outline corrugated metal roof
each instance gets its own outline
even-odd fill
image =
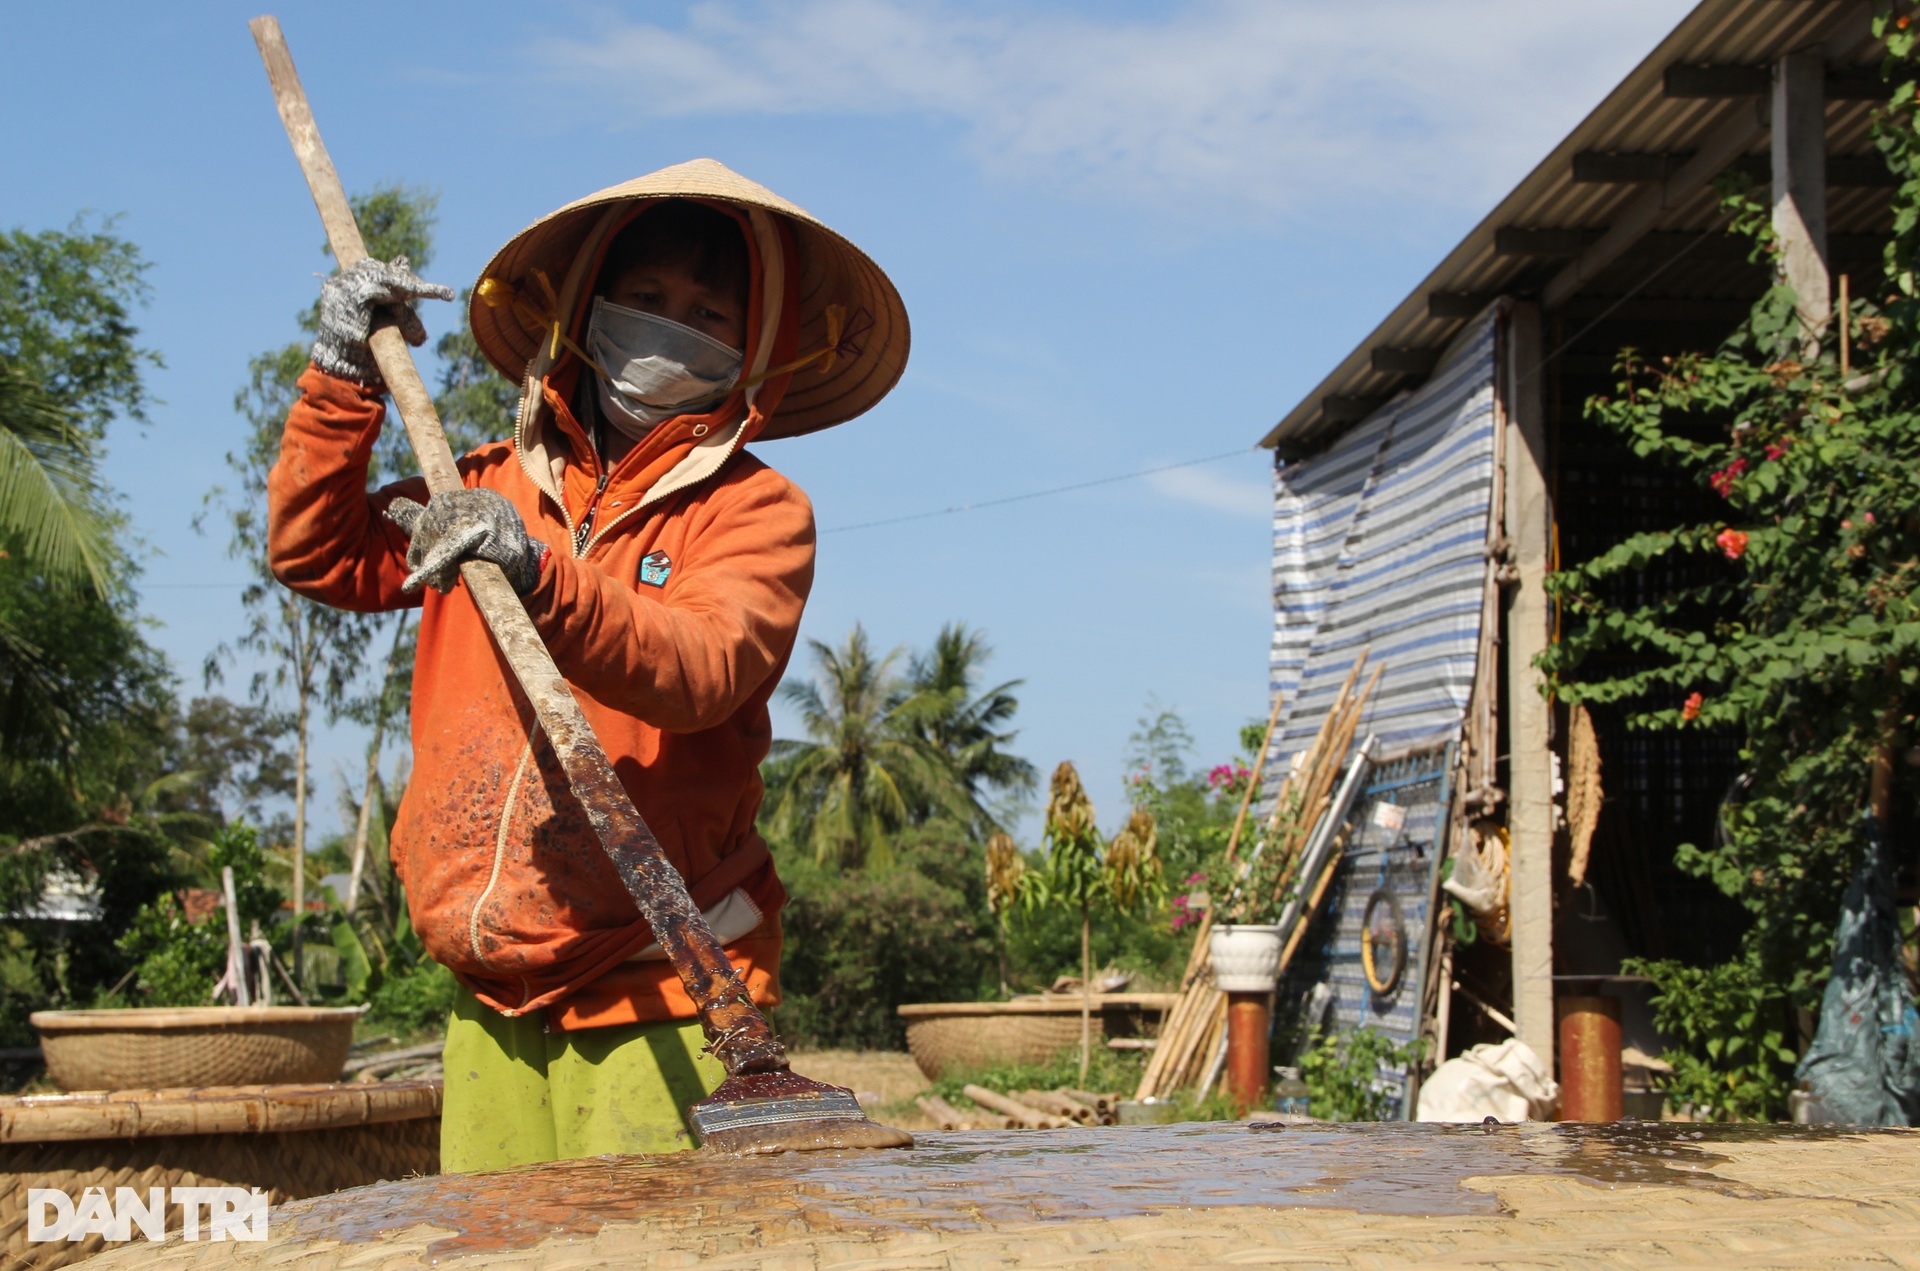
[[[1884,50],[1871,36],[1872,0],[1703,0],[1441,263],[1387,318],[1261,440],[1262,446],[1308,446],[1355,421],[1325,412],[1327,398],[1365,403],[1417,383],[1418,376],[1372,369],[1373,349],[1396,348],[1439,351],[1457,334],[1467,312],[1439,318],[1429,313],[1431,295],[1490,297],[1500,294],[1543,294],[1551,307],[1580,296],[1622,296],[1658,274],[1658,295],[1674,300],[1749,297],[1753,270],[1738,255],[1685,236],[1719,231],[1723,219],[1710,180],[1730,160],[1763,161],[1768,148],[1767,97],[1670,98],[1665,90],[1667,68],[1677,65],[1768,66],[1790,52],[1820,47],[1830,70],[1876,69]],[[1572,259],[1499,254],[1495,235],[1502,229],[1586,230],[1594,238],[1618,224],[1634,246],[1588,277],[1562,276]],[[1587,152],[1634,154],[1699,154],[1704,179],[1669,178],[1669,184],[1576,182],[1573,156]],[[1890,225],[1887,189],[1834,186],[1829,194],[1829,231],[1835,254],[1867,250],[1866,235],[1884,234]],[[1829,157],[1873,156],[1869,130],[1873,100],[1831,100],[1827,107]]]

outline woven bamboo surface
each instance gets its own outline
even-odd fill
[[[0,1097],[0,1145],[33,1142],[119,1139],[164,1136],[278,1132],[340,1128],[439,1116],[443,1087],[437,1080],[386,1083],[184,1088]]]
[[[265,1190],[276,1204],[384,1181],[439,1172],[440,1088],[437,1082],[396,1083],[390,1092],[368,1087],[128,1092],[89,1096],[50,1096],[0,1101],[0,1120],[9,1130],[39,1129],[40,1142],[13,1133],[0,1148],[0,1271],[43,1271],[92,1257],[104,1244],[98,1235],[75,1243],[27,1243],[27,1189],[57,1188],[76,1198],[89,1187],[146,1189],[181,1186],[235,1186]],[[115,1123],[130,1127],[124,1135],[103,1138],[90,1131]],[[166,1216],[167,1230],[178,1233],[183,1222],[177,1205]],[[198,1124],[198,1132],[162,1132],[155,1127]],[[80,1127],[89,1133],[62,1133]]]
[[[35,1012],[29,1019],[40,1033],[49,1075],[66,1090],[113,1090],[160,1087],[329,1082],[339,1076],[348,1053],[358,1009],[284,1007],[206,1008]]]
[[[331,1225],[325,1237],[302,1234],[309,1215],[343,1207],[345,1199],[308,1202],[274,1214],[275,1235],[264,1244],[123,1249],[101,1255],[98,1271],[137,1266],[177,1271],[210,1267],[375,1271],[416,1267],[549,1269],[670,1267],[803,1269],[895,1268],[1303,1266],[1344,1268],[1425,1267],[1920,1267],[1920,1135],[1887,1134],[1868,1137],[1713,1145],[1712,1182],[1623,1183],[1607,1186],[1547,1173],[1468,1177],[1458,1186],[1480,1203],[1437,1212],[1358,1212],[1354,1208],[1264,1205],[1182,1205],[1103,1218],[1097,1206],[1010,1207],[987,1195],[977,1219],[943,1226],[928,1224],[913,1197],[890,1191],[885,1206],[808,1187],[805,1173],[788,1179],[785,1190],[713,1187],[683,1196],[663,1177],[655,1187],[659,1200],[625,1220],[538,1236],[549,1215],[532,1197],[515,1220],[527,1236],[454,1248],[450,1215],[425,1208],[417,1225],[382,1230]],[[971,1152],[994,1135],[927,1135],[924,1147],[963,1146]],[[1060,1184],[1111,1181],[1085,1177],[1091,1158],[1081,1154]],[[1382,1179],[1392,1178],[1397,1152],[1369,1153]],[[1142,1180],[1156,1167],[1149,1150],[1132,1167]],[[375,1189],[355,1209],[374,1207],[385,1189]],[[1046,1135],[1004,1135],[1030,1145]],[[1057,1132],[1064,1141],[1096,1132]]]
[[[908,1048],[922,1072],[932,1081],[952,1072],[974,1071],[1004,1064],[1045,1062],[1065,1049],[1079,1045],[1081,1002],[1079,995],[1046,995],[1007,1002],[909,1004],[896,1008],[906,1023]],[[1165,1012],[1178,998],[1171,993],[1126,993],[1095,995],[1091,1017],[1093,1045],[1102,1045],[1111,1025],[1108,1013]]]

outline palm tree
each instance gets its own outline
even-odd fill
[[[112,522],[95,475],[93,450],[85,433],[40,385],[5,359],[0,359],[0,532],[23,566],[57,586],[85,585],[101,593],[110,589],[115,551]]]
[[[1003,797],[1028,795],[1037,785],[1037,771],[1029,761],[1004,751],[1018,733],[1002,729],[1019,707],[1013,691],[1025,682],[1015,679],[973,695],[980,668],[992,655],[983,633],[958,622],[943,625],[929,653],[913,658],[907,677],[914,693],[935,697],[940,705],[922,728],[922,735],[945,752],[977,802],[990,793]]]
[[[768,786],[775,795],[770,827],[776,836],[811,849],[818,862],[852,869],[892,865],[892,833],[915,818],[916,810],[945,811],[968,825],[981,823],[987,816],[946,751],[929,739],[929,730],[950,704],[943,694],[917,690],[895,672],[901,649],[877,657],[862,626],[857,624],[839,649],[816,640],[809,642],[818,670],[817,681],[789,680],[780,687],[781,696],[799,710],[808,741],[774,741],[768,765]]]

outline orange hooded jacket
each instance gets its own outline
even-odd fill
[[[582,368],[570,357],[525,388],[515,438],[478,449],[458,463],[467,487],[500,491],[551,553],[525,605],[630,795],[721,936],[759,1005],[777,1004],[782,888],[754,821],[764,792],[758,769],[771,744],[768,700],[783,675],[813,576],[814,530],[810,504],[799,489],[740,447],[763,429],[787,383],[784,375],[733,395],[710,414],[666,420],[608,472],[567,404]],[[694,1008],[606,857],[467,592],[402,594],[407,537],[381,514],[393,497],[427,498],[420,478],[367,492],[368,461],[385,416],[378,394],[309,367],[269,480],[269,557],[277,579],[306,598],[357,611],[422,607],[412,700],[413,770],[392,836],[393,857],[424,946],[492,1008],[513,1016],[544,1008],[550,1026],[566,1029],[695,1016]],[[746,365],[780,365],[790,360],[798,332],[793,295],[763,295],[761,250],[747,232],[751,264]],[[571,301],[575,330],[590,297]]]

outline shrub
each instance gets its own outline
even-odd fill
[[[1301,1057],[1301,1078],[1310,1090],[1310,1114],[1319,1119],[1336,1122],[1380,1121],[1389,1113],[1390,1094],[1376,1086],[1382,1064],[1409,1065],[1417,1061],[1425,1046],[1421,1040],[1401,1046],[1369,1027],[1361,1027],[1344,1036],[1326,1032]]]
[[[788,1044],[797,1046],[902,1049],[905,1030],[895,1008],[912,1002],[974,1000],[990,990],[994,969],[992,925],[985,908],[982,860],[977,846],[945,846],[935,834],[907,837],[896,846],[899,863],[890,870],[843,874],[798,852],[780,854],[779,871],[791,898],[782,916],[785,940],[782,974],[784,1004],[775,1011],[775,1024]]]
[[[402,971],[392,971],[370,995],[366,1026],[371,1029],[389,1030],[404,1037],[443,1031],[454,1000],[457,983],[452,971],[427,958]]]

